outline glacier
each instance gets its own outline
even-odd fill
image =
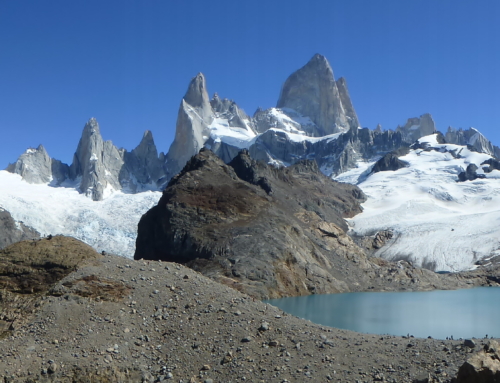
[[[23,180],[20,175],[0,170],[0,206],[11,213],[14,220],[19,221],[37,230],[42,236],[60,234],[71,236],[83,241],[93,247],[98,251],[104,251],[133,259],[137,234],[137,225],[142,215],[155,205],[161,196],[161,192],[155,191],[147,191],[135,194],[129,194],[118,191],[111,192],[101,201],[95,201],[78,192],[74,187],[53,187],[48,184],[30,184]]]
[[[336,181],[356,183],[369,198],[363,205],[364,212],[348,220],[353,235],[372,235],[381,230],[391,230],[394,236],[387,244],[376,252],[375,256],[394,261],[403,259],[411,262],[416,266],[429,268],[436,271],[449,271],[454,272],[474,268],[476,261],[500,254],[500,171],[496,170],[485,174],[480,165],[492,156],[472,151],[465,146],[438,143],[435,134],[421,138],[418,142],[433,149],[413,149],[400,159],[409,163],[408,167],[393,171],[387,171],[369,174],[374,162],[359,162],[358,167],[335,177]],[[478,174],[484,174],[485,178],[472,181],[457,182],[458,176],[470,163],[478,165]]]

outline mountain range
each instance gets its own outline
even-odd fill
[[[362,128],[349,94],[346,79],[335,80],[332,68],[326,58],[318,54],[286,79],[275,108],[259,109],[250,118],[234,101],[214,95],[209,97],[205,76],[199,72],[191,81],[179,107],[175,137],[167,153],[158,153],[152,133],[146,130],[140,144],[130,152],[102,139],[97,119],[91,118],[86,124],[70,166],[51,158],[42,145],[29,149],[0,173],[0,207],[9,212],[18,225],[27,225],[43,235],[60,233],[77,237],[99,249],[130,257],[134,252],[137,224],[141,216],[159,200],[161,191],[203,147],[209,149],[227,164],[244,148],[252,159],[280,167],[287,167],[305,160],[314,160],[322,173],[328,177],[358,185],[368,195],[362,213],[348,219],[353,237],[374,236],[381,231],[390,231],[394,234],[385,246],[376,251],[375,255],[396,261],[403,259],[431,269],[456,271],[473,267],[476,262],[499,255],[497,198],[500,150],[478,131],[472,128],[466,130],[449,128],[440,134],[430,114],[412,118],[394,130]]]

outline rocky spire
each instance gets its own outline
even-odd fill
[[[179,109],[176,127],[176,132],[174,140],[167,154],[166,169],[167,177],[169,178],[178,173],[192,156],[196,154],[203,146],[209,134],[210,136],[208,127],[211,123],[213,119],[213,114],[208,95],[204,74],[200,73],[191,80],[186,93],[181,102]]]
[[[73,158],[73,162],[70,168],[70,177],[75,180],[81,176],[81,181],[79,190],[96,201],[103,199],[105,189],[109,187],[115,190],[119,190],[121,188],[118,180],[120,171],[123,165],[122,153],[109,141],[104,142],[101,136],[99,126],[95,118],[91,118],[84,127],[83,132],[76,151]]]
[[[312,121],[322,129],[324,135],[345,131],[351,127],[349,120],[351,119],[353,125],[358,125],[356,115],[348,94],[346,85],[344,79],[340,83],[342,90],[342,95],[341,95],[331,67],[327,60],[324,56],[316,54],[306,65],[292,74],[284,83],[277,105],[278,108],[291,108],[304,115],[310,117]],[[345,106],[343,105],[342,98],[344,98]]]
[[[152,133],[150,130],[145,131],[142,139],[139,145],[129,153],[127,151],[124,155],[126,169],[122,169],[120,176],[120,183],[124,186],[128,186],[130,191],[135,192],[144,187],[149,188],[157,186],[158,180],[165,175],[162,166],[162,162],[159,157]]]
[[[436,133],[436,129],[434,121],[432,117],[428,112],[418,117],[409,118],[406,124],[402,127],[398,126],[397,131],[401,132],[404,141],[411,143],[422,137]]]
[[[357,115],[351,101],[346,82],[345,78],[341,77],[336,82],[340,97],[341,101],[343,107],[350,126],[356,128],[360,126]]]

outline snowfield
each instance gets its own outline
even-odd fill
[[[95,248],[99,252],[104,250],[110,253],[132,258],[134,254],[138,223],[142,215],[158,202],[162,192],[148,191],[136,194],[127,194],[115,191],[102,201],[94,201],[79,192],[73,187],[52,187],[45,184],[30,184],[22,180],[21,176],[4,171],[0,171],[0,206],[11,213],[14,219],[34,228],[43,235],[51,235],[61,234],[71,236],[83,241]]]
[[[372,235],[381,230],[391,230],[394,234],[393,238],[374,255],[390,260],[406,259],[418,266],[422,266],[438,271],[459,271],[473,268],[477,260],[500,254],[500,172],[496,170],[486,174],[486,179],[462,182],[457,182],[459,172],[464,171],[469,163],[474,163],[479,167],[477,174],[483,173],[480,163],[492,157],[486,154],[469,151],[465,146],[437,143],[435,134],[420,139],[420,143],[426,143],[437,150],[425,151],[421,149],[411,150],[409,154],[399,159],[409,163],[409,167],[397,170],[369,174],[374,162],[360,163],[358,169],[353,169],[335,178],[339,181],[355,183],[368,195],[368,200],[363,204],[364,212],[348,220],[352,231],[358,235]],[[454,158],[451,151],[458,154],[460,158]]]

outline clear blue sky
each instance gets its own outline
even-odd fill
[[[422,0],[375,0],[195,1],[153,0],[143,1],[39,0],[0,0],[0,169],[15,160],[25,149],[42,143],[53,157],[70,164],[84,124],[91,117],[97,117],[103,137],[128,150],[137,146],[145,129],[152,130],[159,151],[167,151],[173,138],[179,104],[191,78],[201,71],[206,75],[209,92],[235,100],[249,115],[259,106],[266,108],[275,106],[281,85],[291,73],[302,66],[316,53],[324,54],[330,62],[336,77],[346,77],[354,105],[362,125],[373,129],[380,122],[385,129],[393,129],[411,117],[431,112],[439,129],[475,126],[496,144],[500,146],[500,1]]]

